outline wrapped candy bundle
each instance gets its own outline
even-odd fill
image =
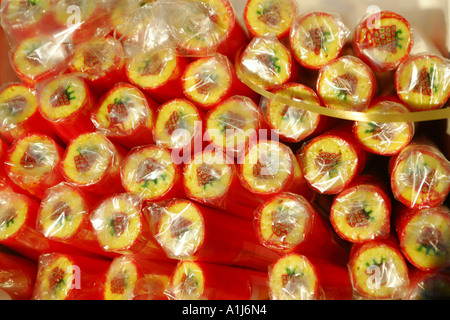
[[[37,266],[35,262],[24,258],[7,253],[0,252],[0,295],[2,295],[2,300],[8,299],[15,300],[29,300],[31,297],[33,292],[37,270]]]
[[[177,300],[267,300],[268,294],[266,284],[267,275],[261,271],[195,261],[183,261],[178,263],[171,277],[171,298]]]
[[[148,97],[136,87],[125,82],[121,82],[113,86],[101,99],[92,114],[92,121],[96,127],[97,131],[102,133],[112,140],[130,149],[137,146],[150,144],[154,142],[153,135],[153,129],[155,121],[155,111],[158,104]]]

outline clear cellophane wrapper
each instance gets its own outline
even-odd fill
[[[374,122],[368,122],[356,121],[353,126],[353,133],[355,138],[366,151],[380,155],[391,156],[396,154],[406,147],[413,138],[415,133],[415,128],[416,126],[414,122],[394,122],[390,123]],[[367,113],[405,113],[409,111],[402,103],[395,98],[386,98],[374,99],[366,112]]]
[[[404,299],[410,282],[408,267],[400,250],[397,240],[393,237],[385,240],[374,240],[359,244],[354,244],[350,253],[350,259],[348,265],[349,273],[353,288],[353,299],[358,300],[393,300]]]
[[[433,53],[427,51],[412,54],[404,61],[399,65],[395,72],[395,86],[397,95],[411,111],[422,111],[438,109],[444,106],[450,97],[450,60],[443,57],[439,54]]]
[[[373,240],[386,239],[390,236],[391,222],[391,202],[388,191],[381,181],[372,176],[366,175],[359,175],[351,184],[338,194],[334,198],[330,214],[330,218],[335,231],[341,238],[353,243],[359,243]]]
[[[391,187],[394,198],[402,203],[407,207],[416,209],[435,206],[443,203],[447,196],[450,190],[450,163],[437,147],[431,144],[425,144],[414,141],[390,160],[389,167]]]
[[[129,149],[142,145],[152,144],[154,140],[152,131],[155,119],[155,111],[157,104],[150,98],[143,93],[139,88],[124,82],[120,82],[111,88],[100,100],[97,106],[91,114],[91,119],[96,128],[96,131],[101,133]]]
[[[340,55],[351,33],[349,28],[344,23],[340,15],[336,13],[332,13],[317,11],[303,13],[296,17],[290,30],[290,42],[291,50],[295,59],[303,66],[309,69],[317,70]]]
[[[67,1],[59,1],[55,3],[51,1],[26,2],[13,0],[2,1],[1,8],[2,26],[7,36],[11,49],[11,62],[18,75],[23,81],[33,84],[49,76],[61,74],[70,68],[70,60],[78,45],[93,38],[104,36],[110,32],[111,28],[108,22],[110,0],[102,0],[93,2],[83,1],[77,5],[73,5]]]

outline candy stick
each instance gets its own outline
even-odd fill
[[[407,208],[401,208],[397,214],[396,225],[396,230],[403,255],[409,262],[417,268],[424,271],[435,271],[440,269],[444,269],[450,266],[450,210],[444,206],[438,206],[436,207],[416,210]]]
[[[3,293],[7,295],[8,299],[15,300],[28,300],[31,298],[36,278],[37,266],[35,262],[24,258],[7,253],[0,252],[0,293]]]
[[[312,192],[308,187],[300,169],[299,163],[290,148],[283,144],[275,141],[267,140],[253,141],[239,160],[238,158],[238,172],[240,180],[244,187],[260,199],[266,199],[275,194],[282,192],[293,192],[305,196],[309,201],[312,197]]]
[[[158,104],[148,97],[136,87],[127,83],[118,83],[109,90],[101,99],[97,107],[92,114],[92,121],[96,127],[98,132],[102,133],[112,140],[130,149],[134,147],[150,144],[154,142],[153,135],[153,128],[155,120],[155,111]]]
[[[412,111],[421,111],[438,109],[442,107],[450,97],[450,83],[449,79],[450,69],[450,62],[434,54],[429,54],[423,53],[421,54],[409,56],[406,60],[399,65],[395,73],[395,85],[397,94],[401,101]]]
[[[281,254],[293,252],[328,260],[334,263],[346,264],[348,260],[348,253],[334,241],[334,237],[332,229],[328,222],[318,214],[311,204],[302,196],[291,193],[280,193],[270,198],[257,208],[255,212],[254,229],[259,242],[266,247],[271,249]]]
[[[269,293],[271,300],[350,300],[352,297],[352,288],[348,272],[345,266],[333,264],[332,262],[294,253],[290,253],[282,257],[269,267],[268,277]]]
[[[36,97],[36,93],[32,89],[25,85],[20,83],[12,83],[3,87],[0,91],[0,135],[10,144],[15,140],[28,133],[41,133],[59,141],[59,138],[51,127],[50,123],[41,116],[38,110],[38,106]]]
[[[201,262],[195,261],[183,261],[178,263],[173,273],[171,280],[171,290],[172,298],[176,300],[201,300],[205,299],[210,300],[268,300],[267,285],[266,287],[267,276],[264,272],[247,269]]]
[[[345,44],[350,32],[343,22],[341,18],[337,15],[324,12],[310,12],[302,15],[296,18],[293,23],[290,32],[289,39],[292,52],[295,58],[303,67],[314,70],[318,70],[339,56],[344,48]]]
[[[345,189],[335,196],[330,212],[330,220],[335,231],[342,238],[352,243],[359,243],[372,240],[387,239],[390,235],[390,227],[391,203],[387,189],[379,180],[372,176],[365,175],[359,176]]]
[[[61,171],[66,181],[84,190],[98,194],[107,195],[118,192],[122,192],[123,188],[120,182],[120,165],[128,151],[120,145],[115,144],[103,135],[99,133],[87,133],[80,135],[69,143],[66,149],[61,165]]]
[[[380,11],[365,17],[356,26],[354,33],[352,45],[357,57],[361,59],[371,67],[375,72],[384,72],[394,70],[407,58],[413,46],[414,40],[413,31],[408,21],[402,16],[397,13],[390,11]]]
[[[323,104],[328,108],[362,112],[366,110],[375,94],[376,90],[376,80],[375,75],[371,69],[358,58],[350,56],[341,56],[320,69],[317,81],[316,91]]]
[[[244,10],[244,21],[247,29],[252,37],[257,37],[265,35],[273,34],[279,39],[287,37],[291,28],[297,9],[296,2],[292,0],[271,1],[263,0],[247,0]]]
[[[141,198],[135,195],[128,193],[123,193],[110,196],[103,200],[95,209],[92,214],[90,219],[99,245],[106,251],[122,254],[131,254],[144,255],[150,258],[158,260],[167,260],[164,253],[153,238],[146,218],[143,212],[143,202]]]
[[[258,95],[240,81],[236,73],[234,66],[226,56],[217,54],[211,56],[199,58],[188,65],[181,78],[184,95],[192,102],[202,109],[206,111],[211,109],[226,99],[237,94],[251,98],[256,102]]]
[[[203,56],[218,53],[222,54],[234,61],[235,53],[249,41],[244,30],[236,19],[233,8],[228,0],[199,0],[197,1],[189,1],[178,5],[174,8],[173,17],[171,21],[174,37],[177,45],[183,54],[191,56]]]
[[[124,255],[114,259],[108,269],[104,285],[103,298],[106,300],[167,300],[170,282],[170,278],[174,265],[168,262],[155,261],[142,257],[131,255]]]
[[[289,50],[282,43],[272,36],[260,36],[252,39],[250,43],[244,48],[238,59],[239,66],[244,74],[248,81],[265,89],[269,90],[273,89],[277,86],[290,82],[295,82],[298,74],[298,67]]]
[[[154,236],[169,258],[180,260],[191,260],[238,266],[259,270],[265,270],[270,263],[280,255],[260,245],[253,231],[252,222],[187,200],[179,199],[173,199],[165,202],[150,204],[147,211]]]
[[[275,131],[281,141],[286,142],[295,143],[303,141],[308,138],[314,137],[326,130],[329,129],[332,122],[331,118],[307,111],[293,106],[289,106],[271,99],[263,98],[259,106],[265,115],[265,119],[271,129]],[[303,101],[303,102],[320,106],[320,101],[315,92],[310,88],[305,85],[297,83],[286,83],[271,92],[285,98]]]
[[[131,150],[124,160],[121,169],[121,181],[124,188],[127,192],[137,194],[143,199],[147,201],[159,201],[184,195],[182,185],[182,176],[181,167],[174,163],[169,150],[155,145],[149,145],[147,146],[139,147]]]
[[[18,77],[27,84],[34,85],[44,80],[57,75],[63,72],[67,69],[67,60],[70,56],[70,51],[66,44],[59,43],[58,39],[41,35],[38,36],[27,38],[20,42],[12,48],[11,61],[12,65]]]
[[[110,263],[108,260],[91,258],[86,256],[63,253],[49,253],[39,257],[38,273],[33,295],[33,300],[99,300],[102,298],[101,293],[102,284],[108,267]]]
[[[366,151],[376,154],[386,156],[391,156],[396,154],[409,144],[413,137],[415,132],[415,124],[411,122],[397,122],[389,123],[371,122],[355,121],[353,125],[353,134],[355,138]],[[366,112],[367,114],[376,113],[405,113],[409,110],[397,99],[390,97],[374,99]]]
[[[101,38],[96,38],[84,43],[77,47],[71,62],[69,69],[70,72],[86,74],[85,81],[97,94],[102,95],[108,91],[114,85],[126,79],[124,70],[125,64],[125,54],[122,45],[118,40],[111,36]]]
[[[39,134],[27,134],[13,143],[8,152],[7,159],[5,163],[5,169],[10,179],[21,188],[38,198],[42,199],[46,189],[59,183],[63,180],[59,167],[64,151],[61,146],[56,143],[53,139],[47,136]]]
[[[158,110],[154,130],[154,137],[157,145],[173,150],[185,151],[187,148],[190,157],[190,151],[196,148],[197,143],[200,143],[200,148],[202,145],[201,139],[203,138],[203,113],[192,103],[185,99],[175,99],[167,102],[160,106]]]
[[[154,99],[160,103],[164,103],[169,100],[185,98],[181,83],[181,76],[189,63],[188,58],[179,55],[173,50],[159,48],[161,49],[142,52],[133,55],[127,61],[125,69],[128,81],[141,89]]]
[[[257,105],[249,98],[242,96],[234,96],[225,100],[207,113],[205,120],[206,125],[205,138],[206,141],[211,141],[211,146],[223,150],[228,155],[232,157],[239,157],[245,151],[245,147],[250,140],[255,140],[260,130],[264,128],[264,123],[263,116]]]
[[[217,149],[207,150],[194,154],[189,162],[185,166],[183,172],[183,179],[184,193],[188,198],[201,204],[221,209],[229,213],[251,220],[254,218],[254,210],[259,202],[248,190],[244,188],[239,180],[236,166],[233,160],[221,151]]]
[[[81,254],[85,254],[86,252],[68,245],[47,239],[35,229],[37,213],[39,206],[39,202],[22,194],[7,192],[0,192],[0,244],[9,248],[32,260],[36,260],[42,254],[52,252],[64,252]]]
[[[410,285],[408,289],[408,293],[405,300],[448,300],[450,297],[450,275],[444,271],[425,272],[416,269],[411,272],[410,279]]]
[[[427,207],[433,207],[443,203],[450,191],[450,163],[440,151],[435,147],[427,144],[422,144],[414,141],[399,153],[390,159],[389,166],[391,188],[395,198],[408,207],[417,209]]]
[[[81,134],[95,131],[95,127],[90,119],[90,115],[95,103],[94,98],[91,91],[84,80],[76,75],[72,74],[67,74],[52,79],[40,85],[38,89],[39,110],[43,117],[49,121],[60,138],[66,143]]]
[[[342,191],[361,172],[364,167],[366,159],[366,155],[356,142],[351,133],[351,129],[346,125],[336,127],[325,132],[313,139],[303,144],[302,148],[298,150],[297,156],[305,179],[310,187],[317,192],[321,194],[336,194]]]
[[[392,239],[387,240],[376,240],[360,244],[356,244],[352,247],[349,264],[349,271],[354,291],[354,298],[373,299],[403,299],[409,284],[409,278],[407,266],[396,241]]]
[[[49,188],[41,202],[37,215],[36,224],[36,229],[47,238],[51,240],[68,244],[74,247],[106,257],[113,257],[116,255],[108,254],[99,246],[90,222],[90,215],[92,210],[99,200],[96,196],[84,192],[77,188],[72,186],[65,182],[63,182],[53,187]]]

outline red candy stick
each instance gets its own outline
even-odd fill
[[[211,208],[196,204],[189,200],[173,199],[165,202],[152,204],[147,207],[153,234],[155,238],[166,253],[169,258],[181,260],[193,259],[197,261],[201,261],[232,265],[260,270],[265,270],[270,263],[280,256],[271,250],[260,245],[253,231],[252,222]]]
[[[172,298],[176,300],[201,300],[205,299],[210,300],[267,300],[268,296],[267,288],[266,284],[267,276],[264,272],[222,265],[213,264],[195,261],[182,261],[177,265],[172,275],[171,282],[171,290]]]
[[[445,270],[441,271],[426,272],[417,269],[411,270],[410,281],[410,285],[408,289],[408,293],[405,299],[410,300],[448,300],[450,297],[450,275]]]
[[[114,259],[111,264],[108,270],[103,288],[103,298],[106,300],[167,300],[170,282],[170,277],[175,264],[168,262],[155,261],[142,256],[128,255],[124,255]]]
[[[62,140],[66,143],[81,134],[95,131],[95,127],[90,119],[90,115],[95,103],[93,95],[85,80],[73,74],[67,74],[52,79],[40,85],[38,89],[39,106],[39,110],[44,118],[50,121],[55,130]]]
[[[21,188],[27,191],[34,196],[41,199],[45,193],[46,189],[61,182],[63,178],[58,168],[62,158],[64,150],[51,138],[47,136],[39,134],[27,134],[14,142],[10,148],[7,155],[7,159],[5,163],[5,169],[10,179]]]
[[[110,261],[101,259],[97,259],[84,256],[64,253],[50,253],[39,256],[39,263],[36,283],[33,295],[33,300],[100,300],[102,297],[101,289]]]
[[[29,300],[32,295],[36,277],[37,270],[37,266],[35,262],[24,258],[7,253],[0,252],[0,293],[6,294],[6,298],[13,300]]]
[[[349,300],[352,298],[352,288],[349,275],[345,266],[335,264],[329,261],[302,255],[295,253],[291,253],[282,257],[269,267],[269,281],[270,299],[275,300]]]

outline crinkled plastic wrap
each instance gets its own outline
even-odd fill
[[[352,288],[349,276],[344,265],[340,265],[327,261],[295,253],[290,253],[282,257],[269,266],[268,273],[268,283],[270,299],[273,300],[350,300],[352,297]]]
[[[91,119],[95,126],[97,131],[105,135],[112,140],[130,149],[134,147],[150,144],[154,142],[153,135],[153,128],[155,121],[155,111],[158,104],[148,97],[140,90],[136,86],[122,82],[115,85],[104,95],[91,115]]]
[[[327,221],[317,213],[313,206],[303,197],[299,195],[291,193],[280,193],[273,196],[267,200],[255,210],[254,227],[255,233],[259,241],[262,245],[275,251],[284,254],[292,252],[300,253],[309,256],[318,257],[336,263],[345,264],[348,260],[348,253],[334,241],[334,237],[333,232]]]
[[[257,95],[241,82],[237,76],[233,63],[224,55],[216,54],[211,56],[203,57],[189,64],[186,69],[181,78],[184,95],[192,102],[204,110],[210,110],[223,101],[228,98],[235,95],[242,95],[257,100]]]
[[[170,278],[174,265],[171,263],[167,263],[159,261],[155,261],[141,256],[131,255],[123,255],[114,259],[109,266],[103,285],[103,298],[106,300],[167,300],[170,282]]]
[[[50,124],[39,114],[36,93],[32,88],[20,83],[17,82],[5,84],[0,90],[0,136],[10,144],[15,140],[28,133],[39,133],[47,135],[54,139],[59,139]]]
[[[337,195],[335,196],[330,212],[330,220],[336,233],[342,238],[353,243],[359,243],[373,240],[386,239],[390,236],[391,216],[391,201],[386,187],[376,178],[372,176],[362,175],[355,179],[352,183]]]
[[[67,1],[58,1],[54,3],[50,0],[32,1],[8,0],[2,2],[1,7],[2,25],[11,46],[11,62],[17,74],[23,81],[33,84],[52,75],[57,75],[66,71],[69,67],[69,61],[78,44],[96,37],[101,37],[109,33],[111,29],[108,23],[109,8],[107,0],[93,1],[82,0],[74,4]]]
[[[295,82],[298,72],[298,68],[289,49],[282,44],[275,36],[261,36],[259,37],[254,37],[248,45],[243,50],[237,58],[238,66],[249,82],[265,89],[269,90],[291,81]]]
[[[36,88],[38,95],[38,107],[39,111],[44,118],[49,121],[57,134],[67,144],[71,140],[82,134],[95,131],[95,127],[90,119],[90,115],[96,102],[93,94],[86,82],[80,74],[71,73],[48,79],[39,83]]]
[[[105,195],[123,191],[120,181],[120,165],[129,150],[112,142],[103,134],[94,132],[80,135],[70,142],[66,148],[61,164],[61,170],[65,180],[71,184],[89,192]]]
[[[280,140],[284,142],[290,142],[295,143],[303,141],[309,137],[314,136],[324,131],[329,125],[331,121],[327,117],[298,108],[293,106],[289,106],[277,101],[263,97],[260,102],[260,108],[263,113],[268,126],[278,135]],[[271,92],[282,97],[292,99],[320,106],[321,104],[319,99],[314,91],[305,85],[298,83],[287,83],[276,88]]]
[[[36,282],[32,298],[34,300],[100,300],[101,296],[102,280],[105,276],[110,263],[108,260],[95,258],[71,254],[54,252],[41,255],[38,260],[38,269]]]
[[[205,141],[210,141],[212,146],[225,152],[231,158],[238,158],[242,156],[246,146],[250,141],[254,141],[259,135],[260,129],[264,129],[264,122],[262,113],[256,104],[249,98],[242,96],[234,96],[225,100],[207,113],[205,120]]]
[[[183,199],[172,199],[161,202],[147,204],[146,212],[151,225],[152,233],[169,258],[180,260],[191,260],[230,265],[259,270],[265,270],[271,261],[280,255],[261,246],[256,239],[252,226],[252,221],[244,219]]]
[[[411,55],[397,67],[395,74],[395,84],[397,95],[411,111],[422,111],[438,109],[445,105],[450,96],[450,61],[434,54],[428,53],[419,53],[421,54]]]
[[[123,254],[134,254],[145,255],[159,260],[164,258],[164,253],[157,245],[151,234],[147,220],[143,212],[143,200],[136,195],[127,193],[113,195],[106,198],[96,207],[91,215],[90,220],[95,232],[98,243],[105,251]]]
[[[265,272],[248,269],[216,264],[194,261],[181,261],[177,265],[172,273],[170,291],[170,298],[174,300],[268,300],[268,293],[266,283],[267,276]]]
[[[408,56],[414,44],[414,40],[413,29],[407,20],[399,14],[391,11],[385,10],[366,15],[357,25],[354,33],[352,45],[356,55],[364,61],[376,72],[385,72],[395,70]]]
[[[159,201],[184,195],[182,187],[182,174],[180,165],[173,161],[171,153],[168,149],[154,145],[149,145],[132,149],[124,160],[121,166],[121,181],[124,188],[127,192],[133,193],[138,195],[143,199],[147,201]]]
[[[47,136],[39,134],[27,134],[14,142],[10,148],[5,163],[5,168],[8,175],[11,180],[23,189],[35,196],[42,199],[47,188],[51,187],[61,182],[63,178],[59,170],[59,166],[62,160],[64,149],[52,139]]]
[[[37,270],[37,266],[35,262],[24,258],[7,253],[0,252],[0,295],[2,300],[29,300],[32,295],[36,277]]]
[[[98,200],[96,196],[87,193],[65,182],[63,182],[47,190],[44,197],[41,202],[37,215],[36,224],[36,230],[43,234],[45,237],[54,241],[62,242],[89,252],[96,254],[110,257],[112,255],[107,255],[97,243],[89,218],[92,210]]]
[[[75,73],[82,73],[86,82],[96,93],[100,95],[106,92],[117,83],[126,80],[124,69],[125,65],[125,53],[121,42],[112,36],[107,36],[100,38],[95,38],[79,45],[76,49],[70,63],[69,71]]]
[[[311,140],[304,143],[297,153],[298,160],[305,180],[312,189],[321,194],[337,194],[350,184],[355,177],[361,172],[365,165],[366,159],[365,153],[357,143],[351,134],[351,129],[346,128],[344,124],[344,127],[338,127],[331,129]]]
[[[177,163],[182,163],[185,156],[190,156],[191,152],[196,146],[201,149],[202,144],[201,140],[203,137],[203,113],[192,103],[186,99],[175,99],[165,103],[158,108],[154,130],[154,137],[157,145],[173,150],[179,151]]]
[[[280,39],[287,37],[297,13],[298,6],[296,0],[250,0],[246,2],[243,14],[244,23],[248,31],[252,37],[256,37],[266,35],[273,35]]]
[[[448,272],[443,271],[431,272],[427,272],[415,270],[412,274],[410,278],[410,286],[408,290],[407,300],[448,300],[450,297],[450,276]]]
[[[428,207],[433,207],[443,203],[450,191],[450,163],[440,151],[434,146],[427,144],[422,144],[413,142],[390,160],[389,167],[391,188],[393,193],[394,198],[402,203],[407,207],[416,209]]]
[[[358,58],[348,55],[344,55],[332,61],[320,69],[317,81],[316,91],[324,106],[334,109],[350,111],[356,111],[365,112],[375,94],[377,85],[374,72],[363,62]]]
[[[391,156],[399,153],[402,149],[408,145],[413,138],[415,133],[415,123],[411,122],[392,122],[388,123],[355,121],[353,127],[353,133],[355,138],[365,150],[371,153],[386,156]],[[366,111],[367,114],[376,113],[405,113],[409,111],[402,103],[395,98],[388,97],[384,98],[379,98],[374,100]]]
[[[347,40],[350,35],[350,30],[346,27],[341,18],[337,13],[317,12],[308,12],[296,17],[290,30],[290,45],[293,56],[301,65],[309,69],[315,70],[319,69],[339,56],[344,48]]]
[[[350,259],[348,266],[351,279],[354,291],[354,295],[353,299],[374,300],[396,300],[405,298],[409,284],[409,279],[408,268],[401,252],[396,242],[392,239],[386,240],[377,240],[371,241],[361,244],[355,244],[352,248]]]
[[[425,271],[432,271],[443,270],[450,267],[450,209],[444,206],[437,206],[437,207],[421,209],[420,210],[408,209],[401,210],[398,214],[396,222],[396,230],[404,257],[413,265],[418,269]]]

